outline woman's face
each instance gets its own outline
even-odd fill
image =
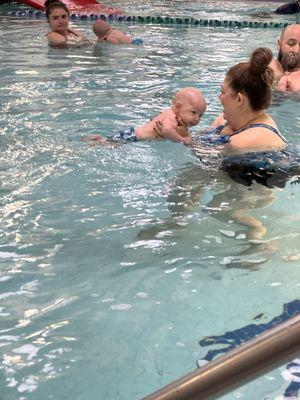
[[[67,12],[62,8],[54,8],[51,12],[49,16],[49,20],[48,21],[50,25],[53,30],[60,33],[64,33],[68,27],[69,21],[69,16]]]
[[[228,122],[230,122],[231,116],[235,115],[237,111],[237,93],[233,91],[230,85],[230,82],[225,78],[221,86],[221,91],[219,97],[221,103],[223,107],[223,111],[224,117],[227,121]]]

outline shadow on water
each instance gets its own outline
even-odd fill
[[[258,265],[267,261],[272,252],[277,249],[275,239],[264,240],[267,228],[261,218],[257,217],[257,210],[267,207],[277,198],[276,193],[287,185],[292,186],[300,182],[300,162],[299,150],[295,147],[290,147],[280,152],[249,153],[244,155],[226,157],[222,156],[221,151],[215,148],[208,149],[202,146],[198,146],[192,149],[197,159],[197,164],[186,164],[172,182],[167,199],[168,209],[170,213],[170,217],[164,220],[152,221],[152,225],[138,232],[138,239],[145,240],[162,237],[166,231],[171,236],[189,224],[189,217],[199,205],[202,215],[206,216],[204,234],[209,232],[210,216],[223,224],[219,232],[222,236],[231,239],[237,239],[235,250],[239,250],[226,267],[257,269]],[[238,228],[235,232],[228,228],[228,222],[236,224]],[[256,261],[243,258],[250,255],[259,255]]]
[[[300,314],[300,300],[297,299],[284,305],[282,314],[275,317],[271,321],[264,323],[253,323],[237,329],[233,331],[226,332],[222,335],[205,337],[199,341],[200,347],[213,346],[222,346],[222,348],[214,349],[210,349],[203,358],[196,362],[199,367],[214,359],[219,355],[226,353],[231,350],[264,332],[282,323],[295,316]],[[297,399],[300,389],[300,382],[299,378],[300,366],[300,359],[295,359],[286,365],[286,369],[282,373],[283,377],[290,382],[284,393],[284,398],[288,400]],[[252,319],[259,320],[263,318],[265,314],[261,313]]]

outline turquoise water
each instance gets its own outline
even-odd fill
[[[276,51],[277,30],[209,28],[149,25],[115,25],[136,37],[143,37],[145,45],[141,47],[93,46],[75,49],[49,49],[44,38],[48,28],[45,21],[9,18],[2,13],[0,17],[1,108],[0,125],[1,226],[0,231],[0,376],[1,400],[24,399],[86,399],[127,400],[138,399],[194,369],[197,362],[208,351],[197,343],[206,335],[219,335],[259,320],[265,322],[282,313],[283,304],[299,298],[299,186],[292,177],[284,187],[271,189],[256,183],[249,188],[233,181],[223,173],[211,172],[204,167],[211,155],[196,156],[190,149],[174,143],[143,142],[125,145],[115,149],[88,146],[78,140],[82,135],[99,132],[109,134],[120,128],[139,124],[169,105],[173,93],[179,88],[192,85],[202,90],[210,105],[200,126],[208,126],[221,109],[217,96],[226,70],[236,62],[245,59],[252,50],[262,43]],[[288,385],[282,375],[284,366],[228,395],[224,399],[278,399]],[[270,111],[290,141],[299,145],[299,102],[292,98],[276,98]],[[256,218],[257,230],[237,220],[239,215]],[[80,22],[77,27],[92,37],[88,23]]]
[[[282,21],[295,22],[297,17],[295,14],[291,15],[278,15],[273,13],[283,2],[279,0],[272,1],[265,1],[261,0],[253,1],[225,0],[227,1],[217,0],[189,0],[185,1],[179,0],[158,0],[154,2],[145,3],[138,0],[133,0],[129,2],[122,0],[113,0],[105,2],[109,6],[120,8],[130,15],[154,15],[180,17],[185,16],[197,18],[221,19],[246,20]]]

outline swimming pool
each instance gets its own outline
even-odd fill
[[[48,48],[44,40],[47,30],[46,21],[10,18],[3,13],[0,18],[1,101],[0,134],[1,149],[0,312],[0,382],[2,399],[88,399],[127,400],[138,399],[194,369],[208,351],[197,343],[206,336],[223,334],[253,323],[266,323],[283,312],[283,305],[299,299],[299,186],[293,178],[283,187],[271,189],[257,184],[247,187],[233,181],[225,174],[215,174],[204,168],[205,155],[199,159],[188,148],[169,142],[149,142],[130,144],[114,149],[87,146],[78,139],[88,133],[112,133],[118,128],[141,123],[168,105],[173,94],[179,88],[192,85],[201,89],[210,104],[201,126],[208,125],[221,109],[217,96],[227,68],[245,57],[262,42],[274,50],[279,30],[210,28],[147,24],[119,24],[119,28],[144,39],[145,46],[127,47],[94,46],[77,49],[61,50]],[[283,394],[289,383],[281,376],[284,366],[228,395],[224,399],[275,399]],[[270,109],[280,128],[292,143],[299,144],[299,102],[291,98],[277,98]],[[256,218],[267,230],[261,241],[257,232],[233,219],[239,212]],[[78,22],[79,28],[90,34],[88,23]]]

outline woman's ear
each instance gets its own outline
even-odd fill
[[[237,96],[236,94],[237,98],[238,104],[241,105],[244,103],[245,96],[240,92],[237,92]]]

